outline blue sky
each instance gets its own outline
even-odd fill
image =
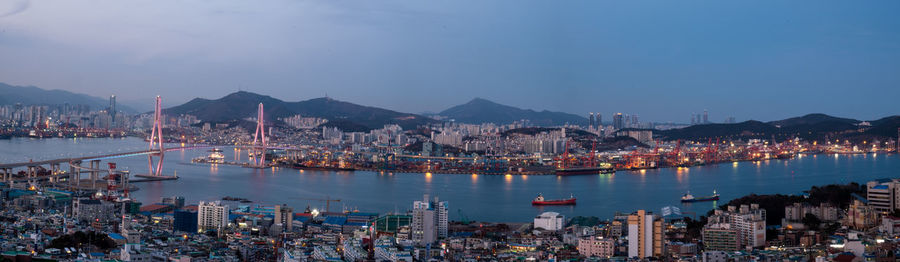
[[[900,77],[900,1],[408,1],[209,0],[205,1],[147,0],[122,1],[112,0],[10,0],[0,1],[0,82],[66,90],[104,96],[115,93],[121,101],[141,101],[136,107],[152,107],[152,95],[161,94],[170,106],[196,97],[217,98],[241,89],[292,101],[328,96],[342,100],[408,112],[439,111],[478,97],[518,107],[583,114],[600,111],[608,118],[614,112],[638,114],[642,120],[688,122],[689,114],[709,109],[711,121],[721,121],[726,118],[772,120],[816,112],[868,120],[899,113]]]

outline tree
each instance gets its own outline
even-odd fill
[[[814,230],[818,230],[822,222],[819,218],[814,215],[810,213],[807,213],[802,220],[802,223],[809,229]]]

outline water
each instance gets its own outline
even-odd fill
[[[615,174],[561,177],[551,176],[519,176],[455,174],[395,174],[363,171],[351,172],[305,171],[272,168],[262,170],[223,165],[214,166],[189,163],[191,158],[209,154],[203,149],[170,152],[166,154],[164,173],[170,175],[177,172],[179,180],[135,184],[142,188],[131,195],[146,204],[158,202],[160,197],[178,195],[186,197],[188,203],[220,199],[224,196],[242,197],[267,205],[285,203],[300,211],[308,205],[323,210],[325,203],[311,199],[342,199],[340,203],[331,203],[332,212],[346,208],[369,212],[405,211],[426,192],[450,203],[452,219],[459,219],[459,210],[472,220],[501,222],[525,222],[544,211],[555,211],[567,216],[588,215],[610,218],[616,211],[629,212],[639,209],[658,211],[665,206],[677,206],[687,213],[703,214],[715,206],[748,194],[798,194],[812,186],[836,183],[865,182],[873,179],[900,176],[900,156],[892,154],[802,156],[791,160],[731,163],[711,166],[619,172]],[[11,140],[0,140],[0,163],[19,162],[76,156],[145,150],[148,144],[137,138],[111,139],[39,139],[15,138]],[[534,207],[529,203],[539,192],[548,198],[564,198],[573,193],[578,199],[578,206]],[[126,169],[136,174],[148,172],[146,156],[107,160],[118,163],[118,169]],[[697,197],[708,195],[717,189],[722,200],[681,205],[680,196],[689,190]],[[247,152],[225,148],[224,153],[229,161],[246,160]]]

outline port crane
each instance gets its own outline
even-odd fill
[[[332,199],[329,197],[324,198],[326,199],[310,198],[299,198],[293,197],[295,198],[290,198],[293,199],[304,200],[319,201],[324,202],[326,203],[326,207],[325,212],[330,212],[330,206],[331,202],[341,202],[341,200],[339,199]]]

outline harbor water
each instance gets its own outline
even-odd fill
[[[403,212],[410,209],[413,201],[421,199],[425,193],[449,202],[451,219],[457,220],[461,213],[473,220],[496,222],[527,222],[543,211],[555,211],[567,216],[597,216],[607,220],[616,212],[631,212],[640,208],[657,212],[665,206],[676,206],[688,215],[701,215],[713,208],[735,198],[750,194],[799,194],[815,185],[856,182],[864,183],[872,179],[900,177],[900,156],[894,154],[806,155],[787,160],[730,163],[686,168],[670,168],[636,171],[622,171],[612,174],[558,177],[553,175],[537,176],[467,174],[399,174],[365,171],[345,172],[323,171],[305,171],[279,168],[255,169],[226,165],[193,164],[190,159],[210,154],[204,149],[166,152],[163,174],[178,174],[179,180],[138,183],[140,189],[131,195],[145,204],[157,203],[164,196],[184,196],[188,203],[221,199],[225,196],[245,198],[264,205],[286,204],[300,211],[308,206],[324,210],[325,203],[314,199],[341,199],[331,204],[331,211],[358,210],[365,212]],[[147,144],[139,138],[40,139],[15,138],[0,141],[0,163],[6,163],[147,150]],[[103,160],[117,163],[118,169],[128,170],[133,174],[147,173],[148,165],[146,155]],[[562,199],[573,195],[578,198],[576,206],[532,206],[530,201],[540,193],[549,199]],[[719,201],[682,204],[679,198],[689,190],[696,197],[710,195],[715,190],[722,195]],[[246,161],[248,152],[223,147],[226,161]]]

